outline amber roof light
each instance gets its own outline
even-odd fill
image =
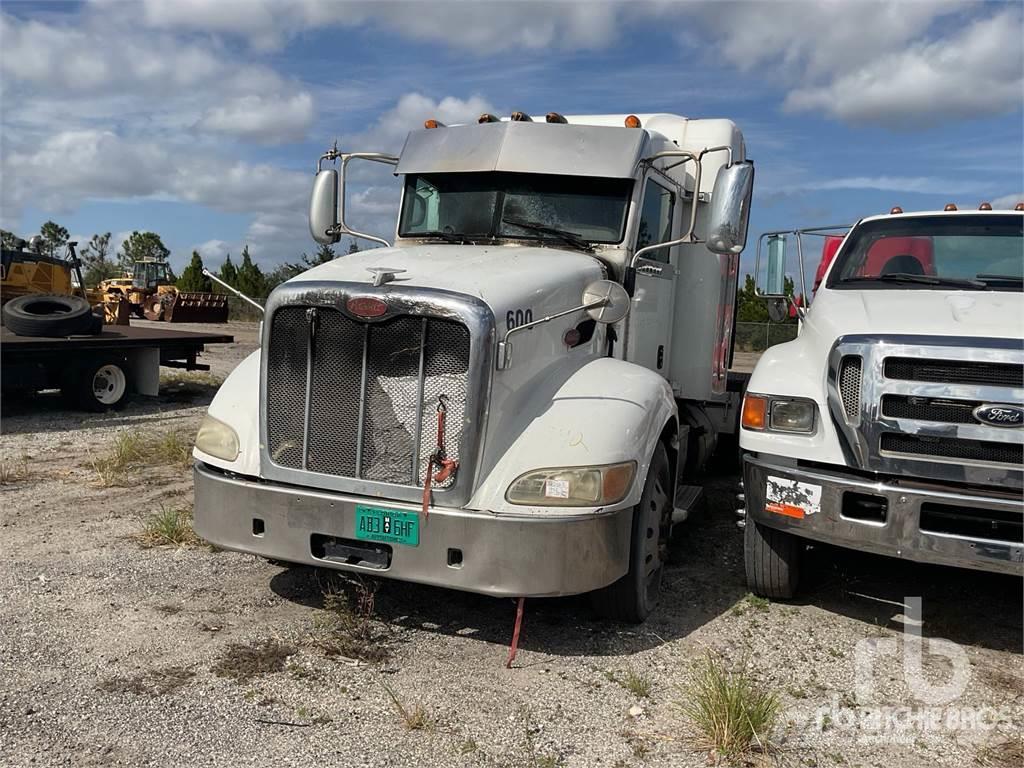
[[[1024,211],[1024,202],[1019,202],[1015,205],[1014,210],[1017,211]]]
[[[444,127],[444,124],[439,121],[435,119],[428,119],[424,121],[424,129],[432,129],[440,127]]]
[[[948,212],[949,211],[956,211],[958,210],[956,204],[952,203],[947,203],[944,208],[943,210]]]
[[[903,209],[899,206],[893,206],[890,211],[890,215],[901,214],[903,213]]]
[[[500,118],[495,115],[488,113],[482,113],[478,119],[478,123],[482,124],[487,123],[495,123],[500,122]]]
[[[566,124],[567,120],[564,116],[556,112],[549,112],[546,116],[546,122],[549,123]]]
[[[984,211],[991,211],[992,207],[991,203],[987,202],[982,202],[979,206],[979,210]]]
[[[532,118],[529,114],[520,111],[516,111],[511,114],[510,119],[513,121],[532,122]]]
[[[624,123],[625,127],[632,128],[641,128],[641,122],[639,118],[635,115],[629,115],[625,118]]]

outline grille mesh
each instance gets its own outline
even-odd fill
[[[885,377],[892,379],[917,381],[1014,387],[1019,388],[1024,387],[1024,366],[1014,364],[971,361],[928,360],[911,358],[886,358],[884,368]]]
[[[883,433],[880,440],[880,450],[897,453],[921,455],[947,458],[1020,465],[1024,459],[1024,446],[1017,444],[943,437],[922,437],[914,435],[891,433]]]
[[[848,421],[856,420],[860,409],[862,378],[862,357],[850,355],[843,358],[840,365],[839,378],[839,388],[844,410]]]
[[[458,459],[469,378],[470,334],[463,324],[449,320],[404,316],[373,324],[360,323],[334,309],[318,307],[310,373],[310,422],[306,470],[319,473],[407,485],[421,485],[426,463],[437,442],[437,397],[447,395],[448,403],[446,439],[448,456]],[[266,413],[269,454],[277,465],[303,470],[302,452],[309,329],[306,307],[284,307],[274,312],[268,354]],[[413,468],[416,427],[421,433],[418,468]],[[423,399],[421,404],[419,378],[421,347],[423,351]],[[361,398],[364,352],[366,365],[365,399]],[[361,434],[361,462],[356,453]],[[437,487],[451,486],[454,476]]]
[[[977,424],[972,411],[982,403],[976,401],[946,400],[931,398],[914,398],[896,395],[885,395],[882,399],[882,414],[887,417],[956,424]]]

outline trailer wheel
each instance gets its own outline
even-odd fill
[[[100,411],[119,408],[123,405],[129,392],[129,369],[122,360],[100,360],[80,367],[77,371],[68,374],[70,378],[65,389],[70,391],[72,400],[79,406],[88,410]]]
[[[604,618],[630,623],[642,623],[655,608],[660,590],[667,551],[667,539],[672,510],[671,485],[671,472],[667,451],[660,441],[655,448],[639,505],[634,507],[630,550],[630,564],[627,574],[609,586],[591,593],[591,602],[596,612]]]
[[[748,516],[744,529],[745,568],[748,587],[758,596],[776,599],[790,599],[796,594],[804,548],[804,541],[793,534],[759,524]]]

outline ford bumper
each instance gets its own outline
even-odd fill
[[[764,455],[748,455],[744,462],[744,484],[747,519],[812,540],[920,562],[934,563],[1018,575],[1024,574],[1024,542],[1022,538],[1024,505],[1019,494],[1003,493],[988,494],[907,480],[872,481],[846,472],[795,467]]]
[[[418,546],[358,540],[355,509],[358,503],[401,512],[419,513],[417,505],[333,493],[226,475],[198,462],[195,466],[195,527],[198,534],[218,547],[285,561],[367,574],[497,596],[554,596],[584,593],[607,585],[624,575],[628,567],[632,509],[586,515],[502,515],[458,509],[431,508],[428,518],[421,518]]]

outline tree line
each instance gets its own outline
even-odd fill
[[[150,260],[167,261],[171,252],[164,244],[159,234],[151,231],[134,231],[122,244],[119,250],[113,252],[111,232],[94,234],[86,244],[78,249],[85,285],[94,287],[104,280],[131,275],[135,261]],[[229,252],[215,273],[221,280],[250,297],[264,299],[279,284],[309,269],[335,259],[338,254],[332,246],[322,244],[313,255],[302,253],[296,263],[287,262],[265,273],[252,259],[246,244],[239,255],[239,264],[235,264]],[[172,276],[178,289],[187,292],[224,292],[223,288],[203,274],[205,265],[199,252],[193,249],[190,263],[179,276]],[[46,221],[41,228],[42,245],[40,251],[44,255],[59,259],[71,237],[67,229],[53,221]],[[16,250],[20,240],[11,232],[0,229],[0,246],[6,249]],[[351,239],[346,250],[350,254],[360,251],[359,245]]]

